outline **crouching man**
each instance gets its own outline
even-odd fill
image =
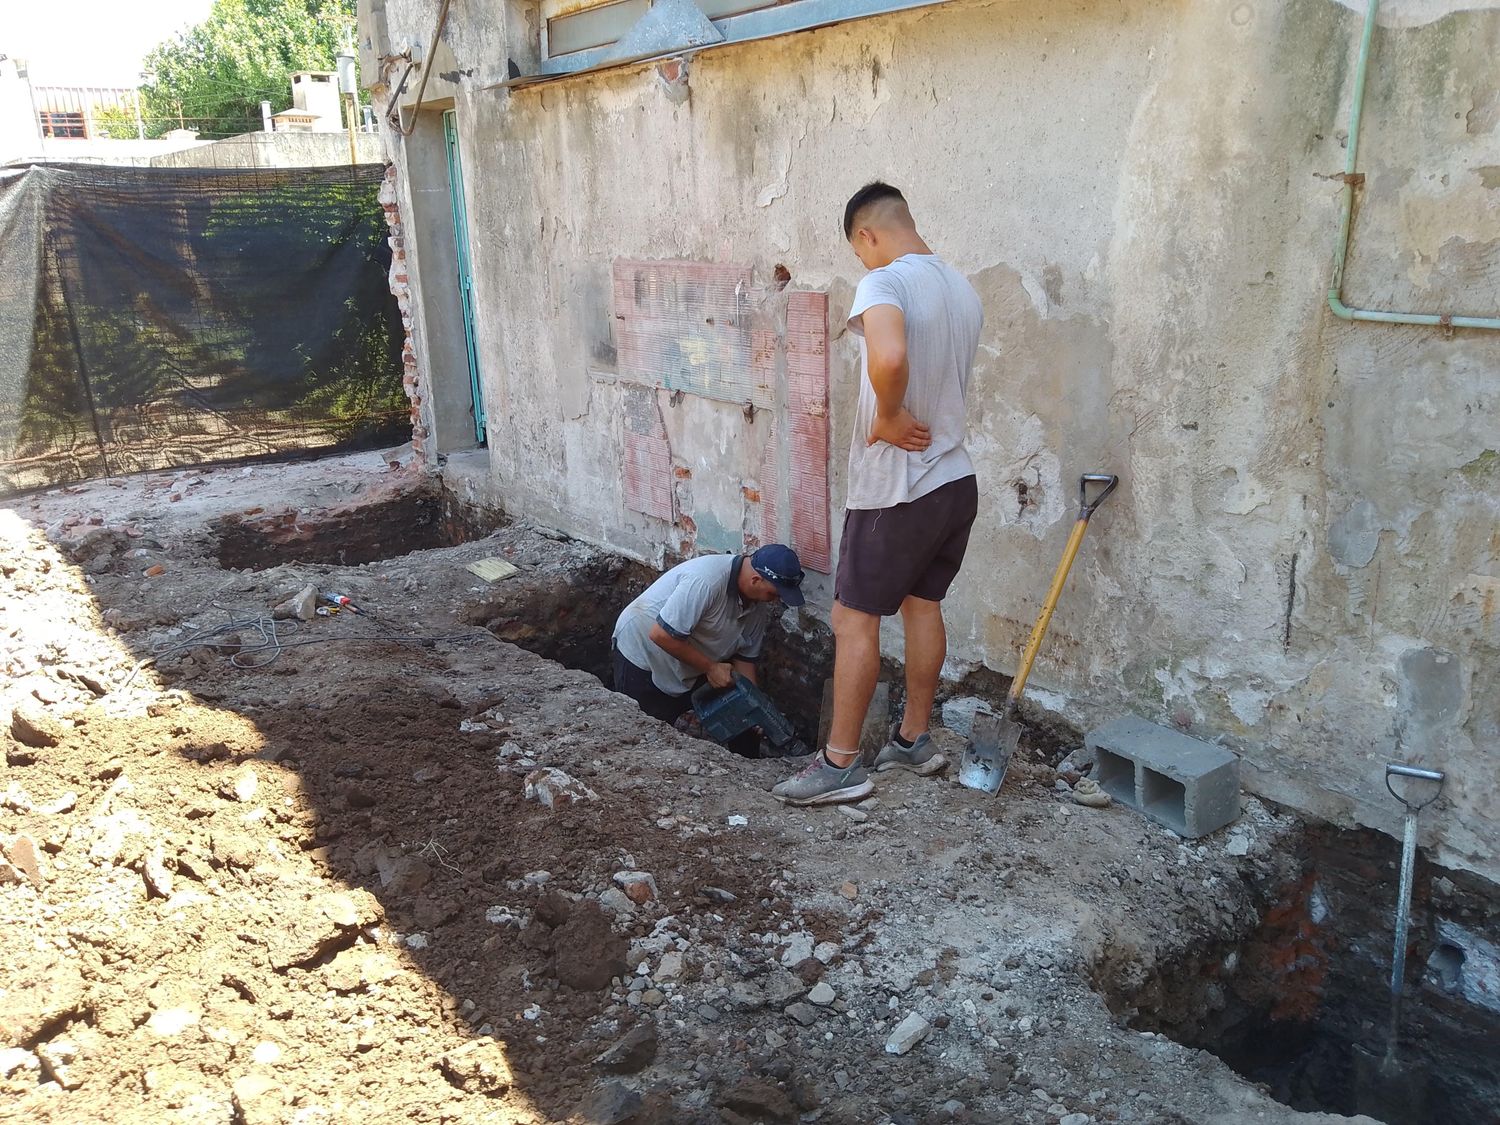
[[[705,682],[716,688],[730,687],[736,672],[754,683],[766,629],[780,602],[795,607],[803,604],[801,563],[792,548],[772,543],[748,555],[712,555],[689,560],[668,571],[624,609],[613,632],[614,690],[635,699],[646,714],[670,724],[692,708],[691,692]],[[759,756],[760,732],[751,729],[730,740],[727,748],[746,757]]]

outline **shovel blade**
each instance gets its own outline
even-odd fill
[[[965,749],[958,776],[959,782],[966,787],[994,795],[1000,790],[1011,758],[1018,745],[1021,732],[1020,725],[1008,718],[983,711],[976,711],[973,720],[971,737]]]

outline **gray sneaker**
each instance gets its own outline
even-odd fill
[[[891,739],[876,757],[874,767],[878,773],[900,768],[924,776],[936,773],[945,767],[947,763],[946,756],[933,744],[929,733],[923,733],[917,738],[911,748],[905,748],[895,741],[895,735],[899,731],[893,731]]]
[[[857,758],[848,767],[840,768],[829,763],[823,753],[819,752],[806,767],[792,777],[775,786],[772,795],[786,804],[801,806],[857,801],[870,795],[875,787]]]

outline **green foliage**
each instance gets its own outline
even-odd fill
[[[112,139],[136,139],[139,135],[137,120],[134,110],[121,107],[95,108],[91,116],[95,135]]]
[[[229,136],[261,128],[260,101],[269,99],[275,112],[289,107],[291,100],[290,74],[305,70],[333,71],[340,46],[352,41],[355,21],[355,0],[216,0],[207,19],[153,50],[146,59],[146,71],[154,77],[143,89],[149,135],[159,136],[182,122],[208,138]]]

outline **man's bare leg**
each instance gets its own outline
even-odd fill
[[[900,737],[910,744],[929,730],[933,704],[943,664],[946,658],[946,633],[940,603],[908,595],[901,607],[905,638],[906,698],[900,731]]]
[[[881,618],[835,602],[831,617],[835,638],[835,656],[833,716],[826,756],[831,764],[842,768],[858,758],[860,737],[865,719],[878,679],[880,667],[879,635]]]

